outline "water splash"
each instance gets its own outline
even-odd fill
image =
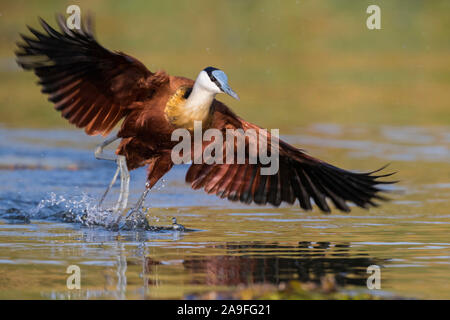
[[[53,192],[50,192],[47,198],[41,200],[35,209],[30,212],[30,218],[52,220],[61,220],[65,222],[76,222],[88,226],[101,225],[99,226],[109,227],[117,218],[112,215],[111,210],[98,208],[98,201],[93,197],[84,192],[79,195],[73,195],[57,194]]]
[[[155,232],[163,232],[172,231],[170,232],[190,231],[175,222],[172,226],[150,226],[147,219],[142,219],[143,216],[147,216],[148,210],[144,209],[126,218],[123,215],[120,220],[118,215],[108,208],[107,209],[99,207],[97,199],[84,192],[79,195],[68,195],[60,194],[58,195],[54,192],[50,192],[46,198],[40,201],[36,207],[29,212],[28,219],[41,219],[74,223],[78,223],[87,227],[91,227],[98,226],[113,230],[143,230]]]

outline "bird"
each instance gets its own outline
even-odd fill
[[[238,100],[238,95],[231,89],[226,72],[214,67],[207,67],[201,70],[195,80],[184,77],[170,75],[163,70],[151,71],[139,60],[121,51],[112,51],[100,45],[94,34],[91,16],[83,19],[80,29],[69,29],[62,15],[57,15],[58,32],[40,17],[39,21],[43,31],[27,26],[32,36],[21,34],[21,42],[17,42],[16,61],[24,70],[33,71],[39,79],[38,83],[61,116],[77,127],[83,128],[87,135],[97,135],[108,136],[118,123],[122,122],[117,132],[95,148],[95,158],[117,162],[117,169],[108,187],[100,200],[100,205],[120,174],[120,194],[113,211],[120,219],[139,212],[149,191],[174,165],[171,155],[177,142],[172,140],[174,130],[183,129],[192,132],[194,123],[201,123],[202,130],[216,129],[224,135],[226,130],[240,130],[245,133],[250,129],[260,134],[264,129],[241,118],[226,105],[215,98],[223,92]],[[346,170],[314,157],[278,138],[278,171],[272,175],[261,174],[266,165],[260,162],[251,163],[247,151],[244,163],[223,163],[191,162],[185,180],[194,189],[203,189],[209,194],[215,194],[222,198],[247,204],[270,205],[278,207],[282,204],[293,205],[297,202],[304,211],[313,210],[313,203],[324,213],[331,213],[331,203],[338,211],[349,212],[352,206],[364,208],[376,207],[383,201],[389,200],[385,194],[387,190],[380,185],[398,182],[381,179],[395,174],[381,172],[386,166],[374,171],[364,172]],[[126,213],[129,193],[130,171],[147,165],[147,177],[144,191],[135,206]],[[103,149],[115,140],[120,140],[114,155],[106,154]],[[244,142],[247,149],[259,142],[247,137]],[[201,141],[203,150],[209,142]],[[272,138],[271,133],[266,133],[267,138]]]

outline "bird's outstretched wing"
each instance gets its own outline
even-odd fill
[[[70,30],[66,25],[63,17],[59,14],[58,21],[61,32],[56,31],[40,18],[40,22],[46,33],[40,32],[28,26],[30,31],[35,37],[34,39],[21,34],[24,43],[17,43],[19,49],[16,53],[18,64],[26,70],[32,70],[39,78],[39,83],[42,87],[42,92],[49,95],[49,100],[55,104],[55,109],[61,112],[62,116],[78,127],[85,128],[86,133],[90,135],[100,134],[107,135],[123,116],[127,114],[127,109],[135,102],[139,102],[152,94],[152,88],[158,85],[158,75],[151,72],[138,60],[121,52],[113,52],[101,46],[96,40],[93,34],[90,18],[83,22],[81,30]]]
[[[394,183],[395,181],[380,181],[379,178],[390,176],[393,173],[377,175],[380,170],[364,173],[351,172],[334,166],[311,156],[279,139],[279,171],[273,175],[261,175],[262,163],[251,164],[246,160],[246,164],[192,164],[187,172],[186,180],[195,189],[203,188],[207,193],[214,194],[232,201],[240,201],[244,203],[271,204],[278,207],[282,202],[292,204],[298,199],[301,209],[312,210],[311,198],[323,212],[331,212],[327,199],[331,201],[337,209],[346,212],[350,211],[347,201],[353,203],[360,207],[365,208],[378,205],[374,200],[387,200],[379,194],[381,190],[377,185]],[[224,104],[214,101],[215,109],[213,127],[223,129],[253,129],[257,131],[262,129],[237,117]],[[248,144],[259,143],[248,138],[246,142],[246,150],[248,150]],[[223,152],[226,153],[226,147],[224,142]],[[211,142],[204,142],[204,148]]]

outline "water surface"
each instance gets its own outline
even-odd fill
[[[169,227],[173,216],[185,227],[198,230],[194,232],[160,231],[112,231],[99,225],[85,226],[76,219],[87,212],[102,222],[105,217],[95,213],[96,203],[115,171],[114,163],[95,160],[92,150],[102,138],[88,137],[78,131],[50,130],[0,130],[0,298],[66,299],[71,298],[187,298],[209,293],[224,293],[255,284],[277,284],[292,280],[317,283],[326,275],[333,276],[341,290],[352,292],[366,292],[367,267],[374,264],[381,266],[382,280],[381,292],[371,293],[416,298],[450,298],[450,129],[443,127],[347,127],[331,124],[316,124],[298,130],[284,137],[290,142],[309,151],[313,155],[345,168],[371,170],[390,162],[389,170],[398,171],[399,184],[390,188],[392,201],[369,211],[354,208],[349,215],[335,211],[330,215],[321,214],[318,210],[303,212],[298,206],[277,208],[242,205],[192,190],[183,182],[187,166],[176,166],[149,194],[146,203],[152,225]],[[81,269],[81,291],[71,291],[66,288],[66,267],[77,264]],[[131,174],[131,205],[144,189],[146,172],[142,167]],[[106,204],[111,206],[118,194],[117,186]]]

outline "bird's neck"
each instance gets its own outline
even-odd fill
[[[174,95],[169,98],[165,108],[165,113],[168,120],[175,128],[186,128],[193,131],[195,121],[202,121],[204,128],[207,128],[211,120],[211,106],[216,94],[211,92],[200,85],[193,84],[195,85],[187,98],[185,98],[190,88],[186,87],[182,87],[177,90]]]
[[[192,91],[186,101],[184,107],[186,111],[197,112],[204,112],[208,111],[215,97],[216,93],[210,91],[206,89],[200,84],[196,82],[193,87]]]

